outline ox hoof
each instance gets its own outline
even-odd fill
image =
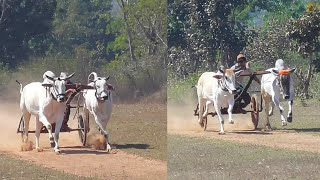
[[[217,134],[221,135],[225,135],[225,132],[220,132]]]
[[[228,124],[234,124],[234,121],[232,120],[228,122],[230,123]]]
[[[60,155],[61,154],[61,150],[60,149],[56,149],[54,150],[55,154]]]
[[[202,129],[204,126],[204,122],[203,121],[199,122],[199,123]]]
[[[36,147],[37,152],[43,152],[43,148],[39,148],[41,147],[37,148]]]
[[[55,142],[50,142],[51,148],[54,148],[55,146]]]
[[[292,121],[292,117],[287,117],[287,122],[291,123]]]
[[[271,131],[272,129],[270,124],[267,124],[265,127],[265,131]]]
[[[110,153],[111,151],[111,146],[108,144],[107,143],[106,152]]]
[[[283,121],[282,122],[282,126],[287,126],[287,122]]]

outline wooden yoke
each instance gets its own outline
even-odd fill
[[[67,90],[70,90],[71,88],[72,93],[68,98],[66,103],[68,106],[76,94],[78,94],[81,90],[88,89],[94,89],[94,87],[88,85],[84,85],[80,83],[77,83],[73,84],[67,84],[65,85]]]

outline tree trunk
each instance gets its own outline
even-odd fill
[[[308,57],[310,58],[309,61],[308,70],[306,80],[304,84],[304,88],[303,92],[305,96],[306,99],[310,98],[309,97],[309,93],[308,89],[309,91],[310,82],[312,74],[313,67],[312,62],[312,58],[313,56],[312,55]]]
[[[127,6],[124,1],[125,0],[121,0],[122,9],[124,14],[124,18],[125,24],[127,28],[128,40],[129,51],[130,55],[130,59],[132,62],[136,62],[136,59],[134,53],[134,48],[132,46],[132,32],[130,26],[129,28],[128,17],[129,15],[127,11],[123,9]]]

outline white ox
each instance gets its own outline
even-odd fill
[[[278,59],[275,64],[275,68],[271,68],[267,70],[272,73],[262,75],[261,82],[261,93],[263,100],[265,104],[265,110],[267,118],[266,123],[266,129],[271,129],[269,118],[273,113],[273,111],[275,104],[279,108],[282,124],[282,126],[286,126],[288,122],[292,122],[292,110],[294,95],[294,91],[293,80],[291,75],[295,70],[295,68],[291,69],[286,69],[283,59]],[[289,109],[288,113],[287,120],[284,118],[283,113],[284,109],[279,102],[283,100],[287,100],[289,105]],[[269,108],[270,102],[272,105],[270,110]]]
[[[224,134],[224,119],[221,113],[221,107],[228,107],[229,123],[233,124],[234,122],[232,118],[232,111],[234,104],[234,94],[236,94],[235,81],[235,76],[237,76],[243,71],[237,71],[235,75],[234,70],[228,69],[224,70],[220,69],[218,73],[212,72],[206,72],[201,75],[198,81],[197,86],[198,105],[199,111],[199,117],[198,122],[203,128],[203,118],[208,116],[209,106],[212,103],[218,116],[220,123],[220,130],[219,134]]]
[[[109,142],[108,134],[106,128],[107,124],[111,117],[112,109],[112,93],[113,87],[107,84],[107,80],[109,79],[109,75],[108,77],[98,77],[96,73],[92,72],[88,77],[88,81],[90,86],[94,87],[94,89],[90,89],[86,90],[83,91],[83,96],[85,100],[84,107],[86,109],[94,116],[95,121],[98,126],[100,133],[103,134],[106,139],[106,150],[109,152],[111,149]],[[93,76],[93,80],[89,79],[92,74]]]
[[[22,89],[22,84],[17,81],[20,85],[20,92],[21,96],[20,101],[20,108],[23,114],[23,118],[25,123],[25,127],[23,143],[28,141],[28,137],[29,123],[32,114],[36,117],[36,126],[35,130],[36,142],[36,148],[38,152],[42,151],[42,148],[40,148],[39,143],[40,131],[43,124],[47,129],[49,134],[49,138],[52,148],[54,145],[54,150],[56,153],[60,153],[59,144],[59,134],[63,119],[66,106],[65,102],[66,98],[65,84],[65,80],[70,79],[74,74],[74,73],[67,77],[63,79],[55,77],[54,72],[48,71],[43,74],[44,82],[33,82],[28,84]],[[52,130],[52,123],[55,123],[55,131],[53,137]]]

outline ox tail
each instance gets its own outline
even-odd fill
[[[17,79],[16,81],[20,86],[20,94],[22,94],[22,85],[23,87],[22,83],[20,83]]]

